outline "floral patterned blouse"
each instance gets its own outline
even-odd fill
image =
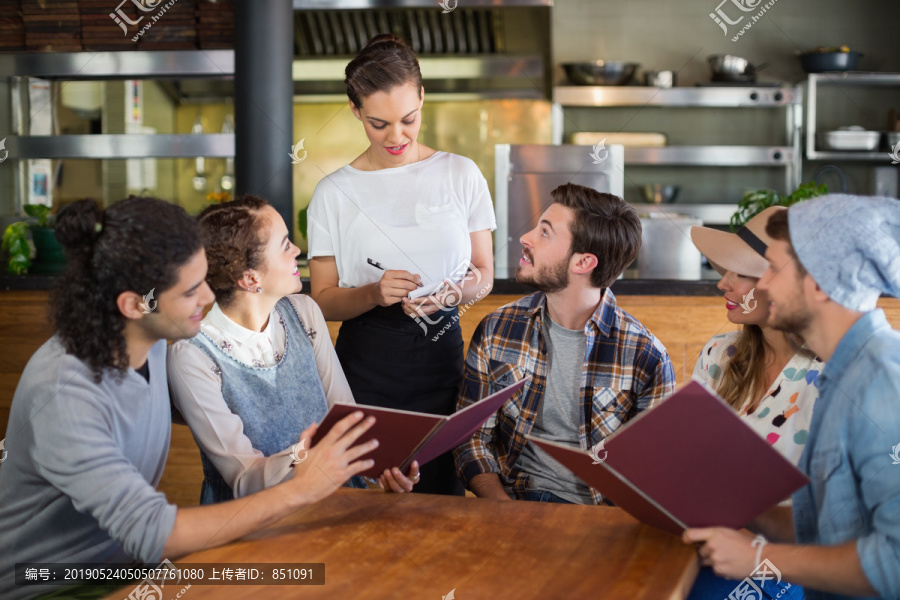
[[[747,413],[749,397],[738,412],[740,418],[765,439],[794,465],[798,464],[808,436],[815,402],[818,397],[817,380],[825,363],[816,357],[799,353],[794,355],[773,383],[753,413]],[[694,369],[693,378],[714,390],[718,387],[727,362],[736,352],[735,344],[741,332],[735,331],[714,336],[704,347]]]

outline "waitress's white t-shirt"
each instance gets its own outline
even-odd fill
[[[470,232],[496,229],[496,222],[487,182],[474,162],[467,158],[446,152],[437,152],[426,159],[399,167],[364,172],[347,165],[322,179],[316,187],[308,212],[310,258],[322,256],[335,256],[340,287],[357,287],[379,281],[385,272],[367,263],[369,257],[387,270],[406,270],[422,277],[423,287],[418,293],[436,290],[446,278],[460,279],[471,258]]]

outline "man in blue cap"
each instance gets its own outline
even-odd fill
[[[758,286],[770,296],[770,325],[799,335],[827,363],[817,382],[820,392],[800,466],[812,482],[793,495],[793,509],[772,509],[750,524],[758,537],[724,528],[689,529],[682,538],[689,543],[701,543],[700,555],[719,575],[739,579],[747,577],[765,560],[786,580],[804,586],[807,599],[857,597],[900,598],[900,360],[900,332],[893,330],[876,304],[882,293],[900,297],[900,201],[889,198],[830,195],[798,204],[769,220],[766,231],[774,240],[765,253],[770,265]]]

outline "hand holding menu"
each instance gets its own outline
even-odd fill
[[[358,410],[376,418],[376,422],[356,443],[364,443],[374,438],[379,441],[379,447],[364,455],[362,459],[373,459],[376,465],[360,474],[367,477],[378,477],[387,469],[397,466],[406,474],[414,460],[423,465],[468,440],[510,397],[521,389],[529,379],[525,378],[449,416],[444,416],[356,404],[335,404],[328,411],[312,440],[313,447],[341,419]]]
[[[692,381],[657,406],[643,413],[614,432],[591,454],[583,450],[527,436],[532,441],[615,504],[643,522],[677,535],[687,528],[720,526],[738,529],[809,482],[808,478],[738,417],[730,406],[697,382]]]

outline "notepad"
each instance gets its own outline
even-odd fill
[[[449,416],[445,416],[372,406],[353,404],[335,404],[328,411],[312,440],[313,445],[323,438],[338,421],[356,411],[361,411],[367,416],[375,416],[376,423],[360,438],[359,444],[375,438],[379,441],[379,447],[364,455],[361,459],[373,459],[376,465],[361,474],[368,477],[379,477],[386,468],[398,467],[406,474],[412,462],[417,461],[421,466],[470,439],[473,434],[514,394],[522,389],[529,378],[525,378]]]
[[[719,526],[738,529],[809,482],[805,475],[741,420],[730,406],[700,383],[692,381],[655,407],[642,413],[605,439],[602,446],[590,452],[529,436],[525,436],[548,453],[586,483],[640,521],[678,535],[686,528]]]

